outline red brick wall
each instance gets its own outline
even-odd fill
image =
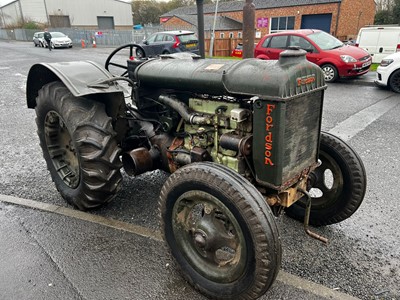
[[[370,25],[374,24],[374,20],[376,9],[375,5],[374,0],[342,0],[340,11],[339,23],[337,35],[339,38],[346,39],[351,38],[355,39],[357,35],[360,28],[366,25]]]
[[[295,16],[295,29],[300,29],[301,23],[302,15],[319,14],[332,14],[332,19],[330,33],[342,40],[356,37],[359,29],[360,28],[368,24],[373,24],[375,15],[375,4],[374,0],[342,0],[342,4],[337,3],[289,7],[270,9],[256,10],[255,15],[256,20],[262,17],[267,18],[283,16]],[[220,13],[220,15],[226,16],[242,22],[243,18],[243,11],[237,11],[235,12],[230,12]],[[180,19],[175,17],[173,17],[164,24],[181,26],[187,24]],[[265,28],[255,28],[260,31],[262,36],[270,32],[270,27]],[[229,37],[229,31],[225,32],[225,37]],[[239,31],[235,31],[234,37],[236,38]],[[220,37],[219,32],[215,36]]]

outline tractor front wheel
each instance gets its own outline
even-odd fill
[[[334,135],[324,132],[321,133],[319,159],[322,164],[312,172],[309,177],[308,189],[312,199],[309,223],[312,225],[321,226],[340,222],[348,218],[358,209],[362,202],[365,194],[367,181],[365,169],[361,159],[353,149],[343,141]],[[306,203],[305,199],[301,199],[285,210],[287,215],[295,219],[303,221],[304,219]]]
[[[171,175],[162,188],[160,196],[161,227],[167,244],[185,279],[202,293],[213,299],[256,299],[265,293],[273,283],[280,267],[281,257],[281,245],[276,223],[270,208],[257,189],[241,176],[227,167],[213,163],[197,163],[184,166]]]

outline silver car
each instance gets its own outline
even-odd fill
[[[44,32],[35,32],[33,36],[33,42],[36,48],[38,46],[40,47],[44,47],[45,44],[43,36]]]

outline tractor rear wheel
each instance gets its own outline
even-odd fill
[[[120,149],[115,138],[116,134],[113,129],[110,118],[106,114],[104,104],[85,98],[73,96],[62,82],[53,82],[46,85],[40,90],[37,98],[36,115],[37,130],[44,158],[53,181],[63,198],[71,204],[82,210],[97,207],[112,200],[119,189],[122,179],[120,171],[121,165],[119,155]]]
[[[256,299],[265,293],[273,283],[279,270],[281,261],[281,245],[277,227],[271,210],[257,189],[241,176],[227,167],[213,163],[195,163],[180,168],[168,178],[162,189],[160,196],[161,228],[166,242],[185,279],[202,293],[213,299]]]

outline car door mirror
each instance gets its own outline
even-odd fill
[[[146,39],[145,41],[144,39],[143,44],[148,45],[149,45],[149,43]]]

